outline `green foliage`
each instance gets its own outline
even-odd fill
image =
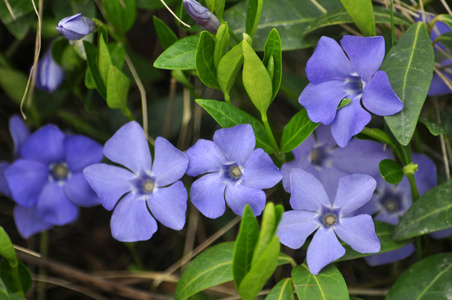
[[[296,148],[316,129],[319,123],[313,123],[309,118],[305,109],[303,107],[289,122],[285,127],[282,134],[281,141],[281,151],[285,153],[289,152]]]
[[[218,67],[219,62],[226,52],[226,47],[228,43],[229,39],[229,29],[227,23],[223,23],[219,27],[215,37],[215,42],[214,61],[215,67]]]
[[[437,136],[441,134],[445,133],[444,127],[440,124],[434,121],[432,121],[426,118],[420,117],[419,120],[420,123],[424,124],[432,135]]]
[[[246,15],[246,32],[249,36],[253,37],[256,32],[257,28],[261,15],[263,3],[263,0],[249,0],[248,5],[248,7]]]
[[[168,25],[165,24],[162,20],[155,16],[153,16],[153,21],[156,32],[163,49],[167,49],[168,48],[178,40],[177,36],[176,35],[171,29]]]
[[[277,30],[273,29],[270,33],[267,39],[264,49],[264,53],[263,64],[268,67],[270,60],[274,61],[273,62],[273,70],[271,78],[272,82],[273,91],[272,98],[272,102],[278,93],[281,82],[282,76],[282,60],[281,39]]]
[[[393,160],[389,159],[385,159],[380,162],[379,167],[379,171],[383,179],[390,184],[398,184],[402,180],[404,175],[403,170],[399,163]]]
[[[107,84],[107,105],[111,108],[115,109],[116,108],[120,109],[123,111],[127,111],[127,100],[130,83],[130,81],[128,77],[114,66],[115,65],[110,65],[109,70]]]
[[[225,95],[229,95],[229,92],[234,83],[237,76],[243,63],[243,59],[242,42],[234,47],[221,58],[218,64],[217,71],[217,76],[219,85],[221,89]]]
[[[136,0],[101,0],[101,3],[104,10],[106,16],[109,21],[113,26],[117,32],[123,35],[132,27],[135,22],[137,9],[136,4]]]
[[[346,10],[356,25],[360,30],[364,36],[375,36],[376,34],[375,20],[373,8],[371,0],[340,0]]]
[[[290,278],[286,278],[281,280],[272,288],[270,292],[265,299],[268,300],[292,300],[294,299],[294,295],[292,279]]]
[[[450,200],[452,197],[452,181],[448,181],[428,191],[414,203],[402,217],[395,230],[394,235],[394,240],[403,240],[409,238],[452,227],[452,204]]]
[[[154,65],[155,68],[173,70],[189,70],[196,69],[196,53],[198,44],[199,36],[198,35],[194,36],[189,36],[178,41],[173,44],[167,49],[155,60]]]
[[[406,299],[417,299],[421,300],[434,299],[446,299],[450,296],[452,277],[452,253],[442,253],[428,257],[415,264],[403,273],[397,280],[390,290],[386,298],[387,300]]]
[[[89,70],[92,81],[91,81],[96,89],[103,98],[106,99],[106,89],[97,61],[97,55],[98,51],[94,45],[84,40],[84,47],[86,52],[87,62],[87,70]],[[87,85],[88,88],[91,87]],[[86,84],[86,79],[85,82]]]
[[[35,22],[36,18],[32,4],[29,0],[17,0],[13,1],[9,1],[11,12],[8,8],[5,1],[0,1],[0,18],[2,22],[16,39],[20,39],[24,38],[32,24]]]
[[[215,65],[214,61],[215,45],[215,41],[209,32],[203,31],[200,36],[197,49],[196,56],[196,68],[198,76],[203,83],[207,86],[213,88],[220,89],[217,82]]]

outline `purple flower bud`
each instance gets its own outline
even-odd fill
[[[58,32],[62,34],[69,40],[79,40],[96,29],[96,25],[95,25],[94,21],[84,16],[80,13],[63,19],[58,23],[58,26],[56,28]]]
[[[60,65],[59,65],[53,60],[51,52],[51,47],[44,55],[40,61],[38,62],[36,83],[36,87],[40,89],[48,92],[52,92],[56,90],[64,79],[64,71]]]
[[[183,3],[186,10],[189,15],[202,29],[214,34],[216,33],[219,26],[220,26],[220,22],[216,16],[208,9],[196,1],[194,0],[184,0]]]

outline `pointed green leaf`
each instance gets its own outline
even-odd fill
[[[266,206],[263,213],[261,228],[258,240],[255,247],[252,262],[253,267],[261,257],[275,236],[276,230],[280,220],[282,212],[278,211],[276,213],[274,205],[271,201]]]
[[[10,293],[14,293],[20,296],[24,296],[31,287],[32,281],[31,274],[26,266],[22,262],[18,261],[18,265],[14,267],[9,264],[6,260],[0,260],[0,271],[1,277],[9,292]]]
[[[423,124],[424,124],[432,135],[437,136],[445,133],[444,127],[440,124],[439,124],[436,122],[422,117],[418,120]]]
[[[223,14],[225,6],[225,0],[215,0],[215,14],[221,21],[223,18]]]
[[[286,278],[281,280],[272,288],[270,292],[265,299],[266,300],[294,300],[294,295],[292,279],[290,278]]]
[[[388,53],[383,62],[381,69],[386,72],[390,80],[392,88],[404,104],[402,111],[392,116],[386,116],[385,119],[389,127],[397,140],[403,145],[408,145],[414,133],[418,119],[429,89],[433,74],[434,54],[430,38],[425,23],[417,22],[410,27],[403,35],[392,49]]]
[[[223,93],[228,94],[232,86],[233,85],[243,63],[243,54],[242,47],[241,43],[235,46],[220,59],[217,69],[217,79]]]
[[[292,278],[295,288],[297,294],[300,299],[310,299],[327,300],[336,299],[345,300],[349,298],[347,287],[344,279],[342,275],[334,265],[330,265],[326,267],[317,275],[311,274],[306,264],[302,264],[294,268],[292,272]]]
[[[112,63],[112,62],[108,48],[108,47],[103,37],[100,35],[98,40],[99,46],[98,62],[99,70],[102,79],[104,83],[107,83],[107,81]]]
[[[8,30],[16,39],[20,40],[24,38],[32,24],[36,22],[36,18],[33,7],[31,1],[27,0],[21,0],[7,1],[10,5],[14,17],[13,17],[4,0],[0,1],[0,18],[2,22]]]
[[[0,279],[0,299],[3,300],[10,300],[6,286],[1,278]]]
[[[242,44],[243,55],[244,57],[242,77],[244,86],[248,95],[256,108],[262,113],[260,114],[266,113],[272,99],[272,83],[266,68],[252,47],[244,40]]]
[[[90,71],[92,79],[94,79],[92,81],[100,95],[105,99],[106,99],[106,88],[103,80],[102,79],[99,69],[97,61],[97,51],[96,47],[92,44],[86,41],[84,41],[84,47],[86,52],[87,60],[87,65]]]
[[[248,5],[248,7],[246,17],[246,32],[249,36],[253,37],[256,32],[259,22],[261,15],[262,8],[263,4],[263,0],[249,0]]]
[[[441,253],[426,258],[413,265],[400,276],[390,290],[386,298],[388,300],[411,299],[425,300],[430,299],[446,299],[450,298],[452,277],[452,253]]]
[[[199,35],[194,36],[189,36],[178,41],[173,44],[167,49],[158,57],[154,63],[154,68],[174,70],[178,69],[183,70],[187,70],[196,69],[196,53],[199,39]]]
[[[389,159],[383,159],[379,164],[379,171],[383,179],[390,184],[394,185],[400,183],[400,182],[403,178],[404,175],[403,170],[399,163],[393,160]]]
[[[317,127],[320,123],[313,123],[309,118],[305,109],[303,107],[289,122],[285,127],[282,134],[281,139],[281,151],[285,153],[291,151],[300,145]]]
[[[207,86],[213,88],[220,89],[216,77],[216,73],[214,61],[215,43],[214,39],[208,31],[202,31],[199,39],[198,44],[196,55],[196,67],[198,75],[201,81]]]
[[[105,13],[107,19],[113,26],[118,33],[124,34],[132,27],[135,22],[137,9],[136,6],[136,0],[101,0],[102,7]]]
[[[168,48],[178,40],[177,36],[176,35],[167,24],[162,21],[162,20],[155,16],[153,16],[153,21],[156,32],[163,49],[167,49]]]
[[[409,238],[452,227],[452,181],[448,181],[428,191],[415,202],[402,217],[395,230],[394,235],[394,240],[403,240]]]
[[[272,101],[276,96],[280,87],[282,76],[282,58],[281,39],[277,30],[274,28],[270,33],[267,39],[264,49],[263,65],[268,66],[271,57],[273,58],[273,62],[274,66],[273,70],[273,76],[271,76],[273,92],[272,97]]]
[[[219,27],[215,37],[215,45],[214,60],[215,66],[217,69],[220,60],[224,55],[226,51],[226,47],[228,43],[229,39],[229,36],[228,27],[227,23],[223,23]]]
[[[114,66],[110,65],[108,76],[107,85],[107,105],[111,108],[116,109],[114,108],[121,109],[126,109],[127,105],[126,106],[127,101],[128,93],[130,82],[129,78],[123,73]]]
[[[15,250],[11,241],[8,235],[3,228],[3,227],[0,226],[0,256],[1,256],[6,259],[9,263],[15,266],[17,266],[18,262],[17,256]]]
[[[267,134],[263,125],[263,124],[253,117],[240,109],[224,102],[213,100],[197,99],[196,102],[206,110],[217,122],[221,127],[226,128],[232,127],[241,124],[250,124],[253,128],[256,138],[256,147],[261,148],[269,154],[273,153],[272,147]]]
[[[207,8],[212,12],[213,12],[215,8],[215,4],[216,0],[205,0]]]
[[[376,34],[375,19],[373,9],[372,0],[341,0],[341,2],[356,25],[360,30],[364,36],[375,36]]]

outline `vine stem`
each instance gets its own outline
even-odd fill
[[[282,162],[284,162],[284,156],[281,152],[277,143],[275,139],[270,126],[268,122],[267,114],[266,112],[262,112],[261,115],[262,121],[265,127],[267,134],[271,141],[273,148],[274,149],[276,158]]]
[[[48,231],[43,231],[40,235],[40,253],[42,258],[47,258],[48,254],[48,240],[49,238]],[[39,282],[38,285],[38,300],[45,300],[46,298],[46,286],[45,282]],[[43,267],[39,267],[39,276],[45,278],[46,276],[46,269]]]

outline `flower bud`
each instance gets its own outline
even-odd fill
[[[51,51],[51,47],[38,63],[36,79],[36,87],[40,89],[48,92],[52,92],[56,90],[62,82],[64,78],[64,71],[61,66],[56,63],[53,59]]]
[[[96,29],[96,25],[93,20],[84,16],[80,13],[63,19],[58,23],[58,26],[56,28],[58,32],[62,34],[69,40],[79,40]]]
[[[218,19],[210,10],[203,6],[195,0],[184,0],[183,3],[186,10],[189,15],[202,29],[207,31],[213,34],[215,34],[217,30],[220,25],[220,21]]]

